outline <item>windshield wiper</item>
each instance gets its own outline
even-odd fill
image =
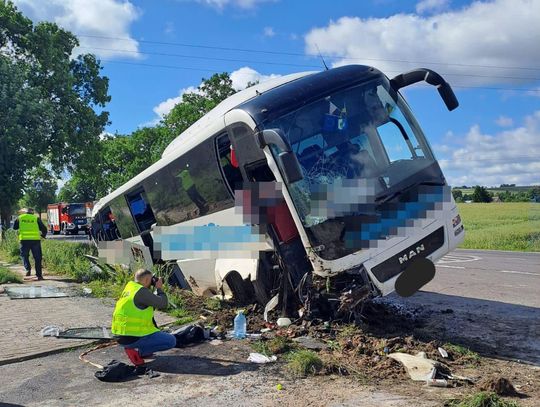
[[[432,181],[426,181],[414,183],[402,189],[384,195],[378,196],[375,200],[376,203],[384,203],[389,201],[403,194],[403,193],[421,185],[434,186],[443,186],[446,184],[442,182]]]

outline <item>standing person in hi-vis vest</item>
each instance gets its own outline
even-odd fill
[[[20,243],[20,253],[26,273],[27,277],[31,275],[31,265],[29,259],[29,253],[31,252],[34,259],[36,274],[38,280],[43,280],[42,271],[42,261],[41,238],[45,238],[48,230],[39,217],[35,215],[33,209],[29,208],[24,208],[19,211],[21,213],[15,221],[13,227],[14,230],[18,230],[18,236]]]
[[[152,272],[145,269],[139,269],[135,274],[134,281],[128,282],[116,304],[112,319],[111,331],[120,345],[124,347],[126,353],[130,360],[136,365],[144,364],[144,358],[151,357],[152,353],[173,348],[176,344],[176,339],[174,335],[158,330],[153,317],[154,309],[165,309],[168,305],[168,299],[162,288],[163,283],[161,278],[157,279],[153,278]],[[156,295],[150,289],[151,285],[155,285]]]

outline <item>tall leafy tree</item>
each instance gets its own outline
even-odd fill
[[[72,58],[74,48],[79,45],[77,38],[72,34],[49,22],[35,24],[19,12],[10,1],[1,1],[0,6],[0,218],[5,226],[16,202],[21,196],[30,171],[45,161],[49,162],[51,171],[58,173],[63,169],[90,168],[94,158],[99,155],[99,135],[108,121],[108,113],[102,110],[110,99],[108,95],[108,78],[100,75],[101,65],[94,55],[88,54]]]
[[[49,171],[45,167],[41,166],[32,170],[24,190],[24,195],[21,201],[21,206],[30,207],[34,208],[38,213],[39,215],[46,210],[48,204],[54,202],[56,198],[56,194],[58,179]]]

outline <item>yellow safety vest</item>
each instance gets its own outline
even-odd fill
[[[111,330],[113,334],[123,336],[131,336],[142,337],[159,331],[152,322],[154,309],[150,306],[142,310],[137,307],[134,302],[134,296],[143,286],[136,282],[130,280],[125,287],[119,300],[117,301],[113,315]]]
[[[41,236],[38,224],[38,217],[33,214],[23,214],[18,217],[19,225],[19,241],[28,240],[38,240],[39,242]]]
[[[194,185],[194,183],[190,174],[188,170],[184,169],[185,170],[181,171],[179,175],[181,180],[182,186],[183,189],[187,191],[190,188]]]

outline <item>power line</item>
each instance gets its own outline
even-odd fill
[[[223,72],[215,69],[178,66],[174,65],[153,64],[133,62],[121,61],[102,59],[103,62],[111,63],[116,64],[123,64],[128,65],[150,67],[154,67],[170,69],[184,70],[197,71],[201,71],[213,73],[219,73]],[[496,90],[515,91],[538,92],[540,93],[540,89],[530,88],[518,88],[496,87],[484,87],[476,86],[456,85],[452,84],[452,87],[456,88],[473,89]],[[399,71],[386,71],[388,72],[399,73]],[[245,75],[251,75],[246,73]]]
[[[297,64],[282,62],[258,61],[243,59],[221,58],[217,57],[197,56],[181,54],[157,52],[141,51],[128,50],[113,48],[91,47],[78,47],[83,49],[108,51],[124,53],[149,55],[173,57],[178,57],[192,59],[221,61],[226,62],[238,62],[250,64],[259,64],[279,66],[286,66],[308,68],[320,68],[320,65]],[[505,79],[522,80],[540,81],[540,78],[536,77],[519,77],[509,76],[487,75],[472,74],[452,73],[440,73],[441,75],[446,76],[474,77],[483,78]],[[401,71],[386,71],[389,72],[398,73]]]
[[[290,52],[278,51],[260,50],[245,48],[227,47],[173,42],[142,40],[135,40],[131,38],[114,37],[82,34],[77,34],[78,37],[128,41],[132,42],[135,41],[142,43],[161,45],[176,46],[194,48],[219,50],[241,52],[248,52],[275,55],[283,55],[305,57],[305,56],[316,58],[321,57],[317,54],[306,54]],[[365,60],[387,62],[412,63],[416,64],[437,65],[454,66],[499,69],[526,70],[540,71],[540,67],[499,66],[495,65],[464,64],[458,63],[424,61],[389,59],[364,57],[360,58],[352,58],[347,56],[337,55],[321,55],[326,58],[336,58],[361,61]]]

